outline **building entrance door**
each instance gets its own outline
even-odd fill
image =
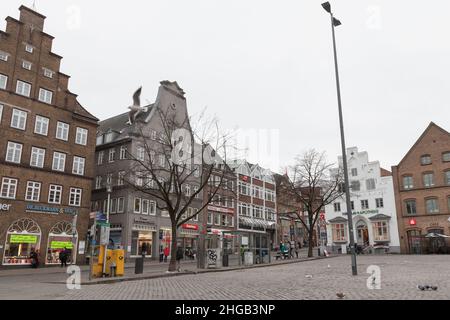
[[[361,246],[368,246],[369,244],[369,236],[368,229],[367,225],[363,222],[360,222],[357,227],[357,244]]]

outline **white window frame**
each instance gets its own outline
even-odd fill
[[[9,57],[9,54],[5,53],[7,52],[0,51],[0,61],[2,61],[7,62]]]
[[[31,71],[32,65],[32,63],[28,61],[24,60],[22,62],[22,68],[27,70]]]
[[[43,68],[43,75],[48,78],[52,79],[53,77],[54,72],[51,70],[47,68]]]
[[[37,115],[35,120],[35,124],[34,133],[39,135],[48,136],[48,131],[50,119],[42,116]]]
[[[108,161],[109,163],[113,163],[115,160],[115,154],[116,152],[114,148],[110,148],[112,149],[109,149],[108,157]]]
[[[88,135],[88,129],[77,127],[76,130],[76,137],[75,142],[76,144],[85,146],[87,145]]]
[[[40,200],[40,192],[42,184],[39,182],[32,181],[28,181],[27,184],[27,188],[25,196],[25,200],[27,201],[34,202],[39,202]]]
[[[65,171],[65,166],[67,155],[64,153],[55,151],[53,154],[52,166],[52,170],[54,171],[63,172]],[[57,161],[57,163],[54,162]],[[54,165],[57,164],[56,166]]]
[[[145,161],[145,148],[140,146],[138,147],[137,148],[137,155],[136,157],[138,161]]]
[[[134,198],[133,207],[133,212],[136,214],[141,214],[142,208],[142,199],[140,198]],[[136,206],[137,202],[139,205],[139,210],[136,210]]]
[[[3,109],[4,107],[1,103],[0,106],[0,125],[2,121]]]
[[[155,216],[157,211],[157,206],[156,201],[150,200],[149,203],[149,215]]]
[[[98,190],[102,188],[102,176],[96,176],[95,183],[95,189]]]
[[[30,97],[32,88],[32,86],[30,83],[19,80],[17,80],[16,85],[16,93],[19,95],[27,97]]]
[[[104,156],[104,151],[99,151],[97,161],[97,165],[101,165],[103,164]]]
[[[25,45],[25,51],[29,53],[33,53],[34,51],[34,47],[32,45],[26,44]]]
[[[128,159],[127,158],[126,156],[127,152],[127,146],[121,146],[120,149],[120,155],[119,159],[122,160]]]
[[[120,171],[118,174],[118,181],[117,185],[119,186],[123,186],[124,184],[124,178],[126,174],[126,171]]]
[[[4,75],[5,74],[0,74],[0,89],[6,90],[7,85],[8,81],[8,76]]]
[[[0,192],[0,197],[6,199],[16,199],[16,195],[18,186],[18,179],[5,177],[2,180],[2,184]],[[5,194],[4,191],[6,191],[7,192]],[[5,189],[6,186],[6,190]]]
[[[49,104],[52,104],[53,96],[53,92],[49,90],[42,88],[40,88],[39,92],[39,96],[38,100],[41,102]]]
[[[19,143],[13,142],[8,141],[6,156],[6,162],[21,164],[21,159],[23,147],[23,145]]]
[[[81,207],[82,199],[82,189],[80,188],[72,188],[74,187],[70,188],[69,199],[69,206],[80,207]]]
[[[33,167],[42,168],[44,167],[46,150],[41,148],[33,147],[32,146],[30,161],[30,166]]]
[[[51,184],[49,185],[48,202],[48,203],[53,204],[61,204],[62,198],[63,187],[61,185],[57,185]],[[57,195],[59,195],[59,201],[54,201],[57,199]],[[54,199],[51,201],[52,194]]]
[[[125,198],[123,197],[119,197],[117,200],[117,213],[124,213],[125,207]]]
[[[86,159],[82,157],[76,156],[74,156],[73,159],[73,166],[72,173],[78,175],[83,176],[85,173],[85,167]]]
[[[149,211],[150,207],[149,209],[150,201],[147,199],[142,199],[142,205],[141,203],[142,207],[141,210],[143,215],[149,215]]]
[[[26,130],[27,118],[28,114],[25,111],[17,109],[13,109],[13,111],[11,117],[11,122],[10,126],[13,128],[20,130]]]
[[[69,137],[70,125],[64,122],[59,121],[57,122],[56,135],[56,139],[64,141],[68,141],[69,139]]]

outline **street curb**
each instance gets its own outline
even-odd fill
[[[112,284],[116,283],[125,282],[145,280],[161,278],[166,278],[179,276],[190,275],[197,275],[199,274],[210,273],[227,272],[241,270],[253,269],[257,268],[274,267],[284,265],[299,263],[312,261],[333,258],[340,256],[338,255],[332,255],[328,257],[317,257],[302,259],[291,261],[282,262],[274,264],[265,264],[255,265],[244,267],[237,267],[225,269],[207,269],[199,271],[189,271],[172,273],[158,274],[140,277],[132,278],[118,278],[107,280],[98,281],[82,282],[81,285],[93,285]]]

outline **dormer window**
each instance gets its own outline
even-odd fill
[[[23,61],[22,66],[23,68],[27,70],[31,70],[32,64],[32,63],[27,61]]]
[[[25,51],[29,53],[33,53],[34,50],[33,46],[32,46],[28,44],[26,44],[25,47]]]

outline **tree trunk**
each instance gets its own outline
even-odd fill
[[[308,247],[309,245],[308,252],[308,256],[309,258],[313,257],[313,247],[314,249],[313,238],[314,226],[310,224],[310,228],[308,235]]]
[[[171,257],[168,271],[170,272],[174,272],[177,271],[177,263],[176,259],[177,247],[177,224],[173,222],[172,223],[172,234],[171,253]]]

